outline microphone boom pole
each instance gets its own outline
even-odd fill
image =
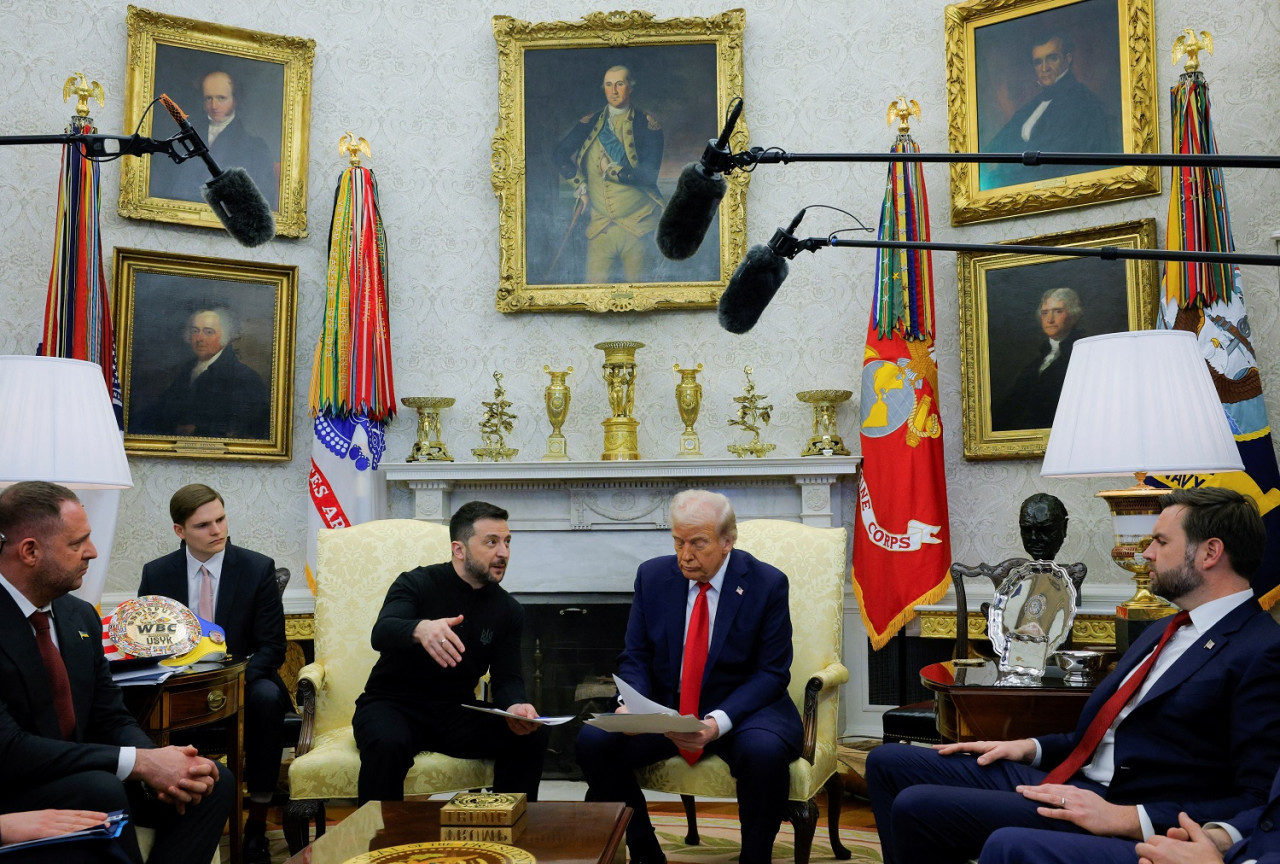
[[[1168,167],[1173,166],[1251,168],[1269,169],[1280,168],[1280,156],[1227,154],[1097,153],[1029,151],[1018,153],[855,152],[841,153],[795,153],[779,149],[754,147],[749,150],[724,156],[724,173],[760,164],[787,164],[795,162],[857,163],[870,162],[973,163],[1021,164],[1030,167],[1049,165],[1091,165],[1112,166],[1123,165]]]

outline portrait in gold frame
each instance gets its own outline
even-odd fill
[[[682,166],[699,158],[708,140],[717,136],[733,98],[741,96],[743,84],[742,36],[746,13],[736,8],[708,18],[655,19],[651,12],[594,12],[580,20],[533,23],[496,15],[492,24],[499,54],[499,121],[492,143],[492,184],[499,203],[499,287],[495,305],[501,312],[550,311],[624,312],[714,306],[745,251],[747,172],[727,175],[728,190],[697,253],[685,261],[667,261],[657,251],[651,231],[660,202],[668,201]],[[621,263],[601,278],[598,264],[588,276],[588,245],[626,219],[611,223],[587,202],[593,192],[585,170],[566,178],[571,136],[605,116],[604,78],[620,66],[630,73],[634,118],[621,140],[625,154],[638,160],[634,173],[644,176],[624,190],[630,196],[647,195],[653,203],[640,202],[648,215],[627,229],[635,239],[621,238],[620,249],[609,252]],[[745,121],[737,123],[729,146],[744,150],[748,138]],[[662,152],[655,184],[644,149]],[[575,152],[571,164],[584,167],[589,157]],[[590,254],[603,261],[600,244]],[[584,134],[584,152],[595,132]]]
[[[974,460],[1032,458],[1043,456],[1070,348],[1079,337],[1153,328],[1157,309],[1158,271],[1157,262],[989,252],[959,252],[958,269],[964,456]],[[1108,247],[1146,249],[1155,247],[1156,227],[1153,218],[1010,241],[1022,245]],[[1078,319],[1046,323],[1043,307],[1071,309],[1072,297],[1046,298],[1047,291],[1069,288],[1082,311]],[[1058,339],[1058,353],[1052,351],[1049,336]]]
[[[221,168],[245,167],[274,211],[278,236],[307,237],[307,167],[314,40],[270,34],[158,13],[129,5],[127,14],[128,56],[126,77],[125,132],[166,139],[180,130],[159,104],[149,110],[154,99],[166,92],[187,114]],[[121,185],[118,212],[126,217],[221,229],[221,223],[201,197],[198,187],[210,178],[209,170],[197,156],[177,165],[163,153],[121,161]],[[219,87],[234,100],[232,120],[205,114],[204,98]],[[210,124],[226,123],[214,141],[207,141]]]
[[[230,260],[117,247],[114,253],[114,314],[124,409],[125,450],[131,455],[146,456],[288,461],[291,453],[293,357],[298,273],[297,266]]]
[[[945,7],[949,147],[954,152],[1102,152],[1153,153],[1159,151],[1152,0],[974,0]],[[1160,192],[1160,170],[1153,166],[1031,166],[988,163],[953,163],[951,167],[952,225],[958,225],[1155,194]]]

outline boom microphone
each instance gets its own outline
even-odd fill
[[[188,120],[188,116],[165,94],[161,94],[160,101],[182,130],[183,135],[178,140],[187,148],[186,159],[197,155],[204,161],[213,177],[201,186],[202,196],[229,234],[242,245],[252,247],[260,246],[275,236],[275,222],[270,206],[246,170],[240,167],[232,167],[222,171],[209,153],[208,147]]]
[[[789,267],[787,260],[802,250],[793,233],[803,218],[805,210],[801,210],[786,229],[779,228],[767,245],[756,245],[749,250],[735,271],[718,303],[718,320],[723,329],[736,334],[746,333],[754,326],[788,274]]]
[[[675,190],[660,219],[656,234],[656,243],[661,253],[670,260],[684,260],[696,253],[707,232],[727,189],[727,184],[720,172],[733,167],[728,141],[742,111],[742,99],[734,101],[730,114],[718,139],[708,141],[700,161],[688,163],[682,170]]]

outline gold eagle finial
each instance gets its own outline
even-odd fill
[[[351,167],[359,167],[361,163],[359,153],[363,152],[367,156],[371,156],[370,145],[364,137],[357,138],[352,132],[348,131],[339,139],[339,153],[348,156]]]
[[[915,100],[907,100],[905,96],[900,95],[889,104],[887,112],[887,125],[893,125],[895,118],[899,121],[898,132],[902,136],[910,133],[909,117],[914,115],[917,119],[921,117],[920,107]]]
[[[100,106],[105,106],[104,93],[102,86],[96,81],[89,82],[83,72],[76,72],[64,82],[63,93],[64,102],[68,101],[73,93],[77,96],[76,113],[78,117],[89,117],[89,98],[95,98]]]
[[[1200,31],[1199,39],[1192,28],[1184,28],[1183,33],[1176,38],[1172,47],[1172,62],[1176,65],[1184,55],[1188,58],[1184,71],[1188,73],[1197,71],[1200,65],[1198,55],[1201,50],[1213,54],[1213,40],[1211,34],[1207,31]]]

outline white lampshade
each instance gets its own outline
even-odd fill
[[[119,489],[133,486],[120,431],[99,365],[85,361],[33,356],[0,356],[0,486],[24,480],[43,480],[78,489]]]
[[[1203,473],[1244,470],[1238,449],[1195,336],[1187,331],[1151,330],[1101,335],[1080,340],[1074,344],[1042,465],[1041,476],[1107,476],[1137,473]]]

